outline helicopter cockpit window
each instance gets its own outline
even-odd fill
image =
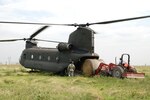
[[[50,61],[50,56],[48,56],[48,61]]]
[[[41,54],[39,57],[39,60],[43,59],[42,58]]]
[[[32,53],[31,58],[32,59],[34,59],[34,55]]]

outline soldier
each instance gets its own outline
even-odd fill
[[[68,66],[67,70],[68,74],[68,76],[74,76],[75,66],[73,61],[71,61],[71,62]]]

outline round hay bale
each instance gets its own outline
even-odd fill
[[[95,74],[95,71],[98,67],[101,62],[103,62],[103,60],[93,59],[86,59],[83,64],[82,67],[83,74],[86,76],[91,76]]]

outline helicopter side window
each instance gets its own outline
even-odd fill
[[[50,61],[50,56],[48,56],[48,61]]]
[[[32,53],[31,58],[32,59],[34,59],[34,55]]]
[[[39,57],[39,60],[43,59],[42,58],[41,54]]]

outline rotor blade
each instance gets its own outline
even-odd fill
[[[34,33],[31,35],[29,39],[31,40],[33,38],[37,35],[44,30],[50,26],[44,26],[42,27]]]
[[[67,26],[75,26],[75,24],[60,24],[46,23],[38,23],[26,22],[22,22],[8,21],[0,21],[0,23],[9,24],[26,24],[39,25],[46,25],[47,26],[54,25]]]
[[[7,21],[0,21],[0,23],[11,24],[27,24],[40,25],[44,25],[48,26],[53,25],[66,26],[76,26],[74,27],[79,26],[83,26],[83,27],[96,24],[108,24],[120,22],[134,20],[138,19],[149,18],[150,16],[150,15],[146,16],[136,17],[130,18],[122,19],[107,21],[93,23],[79,24],[73,23],[75,24],[60,24],[46,23],[39,23],[25,22],[17,22],[13,21],[15,22]]]
[[[32,39],[34,40],[46,42],[50,42],[57,43],[61,43],[58,41],[53,41],[49,40],[37,39]]]
[[[17,41],[24,40],[24,41],[28,39],[25,38],[23,39],[10,39],[4,40],[0,40],[0,42],[12,42]]]
[[[87,26],[97,24],[108,24],[120,22],[134,20],[146,18],[149,18],[150,16],[149,14],[148,16],[144,16],[131,18],[121,19],[108,21],[101,22],[93,23],[87,23]]]

